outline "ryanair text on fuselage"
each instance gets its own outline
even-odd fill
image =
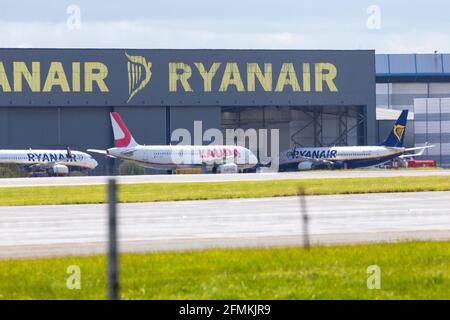
[[[337,150],[329,149],[320,150],[314,149],[316,150],[300,149],[295,149],[295,151],[290,151],[286,154],[288,158],[296,159],[300,157],[314,158],[321,159],[327,159],[336,158],[337,156]]]
[[[28,161],[33,162],[54,162],[58,161],[71,162],[76,162],[79,160],[76,155],[71,155],[73,156],[69,157],[65,154],[59,153],[35,153],[29,152],[31,153],[27,153]]]

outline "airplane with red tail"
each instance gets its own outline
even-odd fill
[[[143,167],[148,168],[164,170],[174,170],[178,168],[186,168],[201,167],[205,172],[222,173],[237,173],[255,167],[258,163],[257,157],[248,149],[240,146],[222,145],[208,145],[204,146],[198,145],[141,145],[136,142],[129,130],[120,116],[117,112],[111,112],[110,115],[112,124],[115,146],[106,150],[90,149],[86,151],[102,154],[108,157],[131,161]]]

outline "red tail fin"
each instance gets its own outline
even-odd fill
[[[116,148],[117,147],[133,147],[137,145],[138,145],[135,141],[119,114],[116,112],[112,112],[110,113],[112,125],[115,143]]]

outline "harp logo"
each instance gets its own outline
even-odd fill
[[[126,52],[125,54],[128,59],[127,67],[128,71],[129,99],[128,97],[127,103],[129,103],[134,96],[148,84],[151,78],[152,73],[151,71],[152,63],[147,61],[144,56],[138,56],[128,55]]]
[[[394,134],[397,138],[400,141],[403,135],[405,128],[405,126],[397,124],[398,125],[395,125],[393,129],[394,133]]]

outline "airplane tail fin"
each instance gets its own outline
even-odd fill
[[[115,144],[116,147],[134,147],[138,145],[136,142],[128,129],[120,116],[117,112],[111,112],[110,114],[113,131]]]
[[[381,145],[381,146],[392,147],[402,147],[403,145],[404,138],[407,120],[408,112],[408,110],[403,110],[394,125],[390,133],[386,139]]]

